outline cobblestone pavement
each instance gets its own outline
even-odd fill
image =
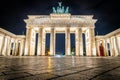
[[[37,56],[27,56],[19,57],[13,56],[5,57],[1,56],[0,59],[0,80],[120,80],[120,57],[79,57],[71,56],[63,57],[59,57]]]

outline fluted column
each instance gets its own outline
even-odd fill
[[[26,32],[26,36],[25,45],[25,50],[24,55],[29,55],[30,51],[30,40],[31,32],[31,28],[27,28]]]
[[[95,41],[95,37],[94,28],[90,28],[92,29],[89,29],[90,33],[90,48],[91,46],[90,50],[91,48],[91,54],[92,52],[91,56],[96,56],[96,48]]]
[[[86,30],[86,48],[87,56],[96,56],[96,48],[95,41],[94,28],[88,28],[88,30]]]
[[[34,29],[32,29],[30,37],[30,54],[28,55],[33,56],[35,55],[35,49],[36,37],[36,33]]]
[[[26,38],[25,49],[25,54],[23,55],[30,55],[28,56],[35,55],[35,40],[36,42],[35,38],[36,40],[35,36],[36,34],[34,30],[34,29],[28,27],[27,30]]]
[[[44,28],[42,31],[42,55],[44,56],[45,55],[45,51],[46,39],[46,33]]]
[[[115,55],[114,43],[113,37],[110,38],[110,42],[111,48],[112,56],[116,56]]]
[[[10,55],[11,47],[11,38],[9,36],[8,40],[7,49],[7,54],[5,54],[9,56]]]
[[[42,36],[43,30],[43,28],[39,28],[38,39],[38,46],[37,51],[37,55],[42,55],[42,38],[43,34]]]
[[[50,55],[55,55],[55,29],[53,28],[51,28],[50,41]]]
[[[82,29],[80,27],[79,31],[80,37],[79,35],[80,41],[79,42],[81,43],[79,44],[80,46],[80,56],[83,56],[83,40],[82,33]]]
[[[117,36],[117,40],[116,41],[118,48],[118,56],[120,56],[120,45],[119,44],[120,40],[120,36]]]
[[[110,50],[110,56],[114,55],[113,54],[113,52],[112,47],[113,49],[111,38],[109,38]]]
[[[65,51],[66,49],[65,54],[66,55],[70,55],[71,51],[70,38],[70,28],[68,27],[66,28],[65,37],[65,48],[66,46]]]
[[[116,53],[116,56],[120,55],[119,54],[119,48],[118,44],[119,44],[117,40],[117,36],[115,36],[115,45],[116,51],[115,49]]]
[[[24,45],[24,40],[21,40],[20,45],[20,49],[19,53],[20,51],[19,56],[21,56],[23,55]]]
[[[76,44],[75,42],[76,46],[76,55],[78,56],[79,55],[83,56],[83,47],[82,36],[82,32],[81,28],[78,28],[76,31],[75,35],[76,41],[75,39]]]
[[[78,28],[75,33],[75,43],[76,49],[75,47],[76,51],[76,56],[80,55],[80,44],[79,46],[80,42],[80,38],[78,37],[80,37],[80,33],[79,28]]]
[[[16,42],[15,51],[15,56],[17,56],[19,52],[18,51],[19,46],[18,45],[18,41],[16,39],[15,44]]]
[[[90,30],[91,29],[87,29],[85,33],[86,39],[85,37],[86,41],[85,39],[86,43],[85,41],[86,45],[86,54],[87,56],[91,56],[92,55],[91,50],[91,37],[90,33],[91,35]]]
[[[7,41],[8,41],[7,37],[5,35],[5,39],[2,51],[2,55],[6,56],[7,45]]]
[[[96,47],[97,51],[96,49],[97,53],[97,56],[100,56],[99,45],[100,45],[100,41],[98,39],[96,42]]]
[[[1,42],[0,51],[0,55],[2,55],[2,51],[4,46],[5,40],[5,39],[4,35],[1,35]]]

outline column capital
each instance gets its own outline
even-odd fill
[[[26,29],[33,29],[29,26],[26,26]]]
[[[89,27],[89,29],[95,29],[95,27]]]

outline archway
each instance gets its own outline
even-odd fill
[[[46,56],[50,55],[50,33],[46,33],[46,44],[45,44],[46,46],[45,50],[45,54]]]
[[[107,43],[108,52],[108,56],[111,56],[110,47],[110,43]]]
[[[60,34],[56,33],[56,46],[55,44],[56,48],[55,51],[56,49],[55,54],[56,55],[65,55],[65,33],[58,33]]]
[[[38,48],[37,50],[38,42],[38,33],[36,33],[35,36],[35,56],[37,56],[37,52]]]
[[[70,35],[71,40],[70,38],[71,44],[70,42],[71,46],[71,55],[76,55],[75,44],[75,35],[76,34],[72,33]]]
[[[14,43],[12,41],[10,49],[10,55],[14,55],[11,53],[13,53],[13,49]]]
[[[84,33],[82,33],[82,37],[83,45],[83,56],[86,56],[86,37]]]
[[[99,47],[100,55],[100,56],[104,56],[104,48],[102,44],[102,42]]]

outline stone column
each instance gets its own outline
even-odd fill
[[[115,55],[114,43],[113,37],[111,37],[110,40],[111,48],[112,56],[116,56]]]
[[[71,55],[71,51],[70,38],[70,28],[68,27],[66,28],[65,37],[65,48],[66,52],[65,50],[65,55]]]
[[[30,40],[31,32],[31,28],[27,28],[26,32],[26,36],[25,45],[25,50],[24,55],[29,55],[30,51]]]
[[[42,36],[42,55],[44,56],[45,55],[45,51],[46,39],[46,33],[44,28],[43,27]]]
[[[5,43],[5,39],[4,35],[1,35],[1,42],[0,51],[0,55],[2,55],[2,51]]]
[[[120,55],[119,54],[119,48],[118,44],[119,44],[117,40],[117,36],[115,36],[115,45],[116,51],[115,49],[116,53],[116,56]]]
[[[100,56],[99,45],[100,45],[100,41],[98,39],[96,42],[96,47],[97,51],[96,49],[97,53],[97,56]]]
[[[110,50],[110,55],[111,57],[113,55],[112,46],[113,48],[111,38],[109,38]]]
[[[5,35],[5,39],[2,51],[2,55],[6,56],[7,44],[7,37]]]
[[[8,51],[8,47],[9,41],[9,36],[6,37],[7,39],[5,51],[5,56],[9,56],[7,55]]]
[[[120,36],[117,36],[117,41],[116,39],[117,43],[116,41],[118,48],[118,56],[120,56],[120,45],[119,44],[120,40]]]
[[[79,56],[79,55],[83,56],[83,47],[82,36],[82,32],[81,28],[79,28],[76,30],[75,39],[76,37],[75,43],[76,41],[76,55]]]
[[[18,51],[19,46],[18,45],[18,41],[16,39],[15,44],[16,42],[15,51],[15,56],[17,56],[19,52]]]
[[[30,37],[30,54],[28,55],[33,56],[35,55],[35,49],[36,37],[36,33],[34,29],[32,29]]]
[[[55,28],[51,28],[50,41],[50,55],[55,55]]]
[[[87,53],[86,52],[87,56],[96,56],[96,51],[95,38],[94,31],[94,27],[92,28],[88,28],[88,30],[86,30],[86,51]]]
[[[22,40],[21,40],[19,41],[18,42],[18,52],[17,56],[21,56],[22,48]]]
[[[75,33],[75,44],[76,48],[75,46],[76,52],[76,56],[79,56],[80,54],[80,44],[79,46],[80,42],[80,33],[79,28],[78,28]]]
[[[25,50],[25,54],[23,55],[30,55],[28,56],[35,55],[35,40],[36,42],[35,37],[36,33],[35,33],[34,29],[32,29],[28,27],[27,30],[26,37]]]
[[[89,29],[90,33],[90,48],[91,46],[90,50],[91,48],[91,52],[92,54],[90,55],[95,56],[96,56],[96,48],[95,41],[95,37],[94,28],[91,28]]]
[[[23,41],[22,53],[22,56],[24,56],[25,44],[25,38]]]
[[[79,35],[80,41],[80,45],[79,43],[80,47],[80,56],[83,56],[83,39],[82,34],[82,30],[81,27],[79,31],[80,37]]]
[[[91,56],[91,51],[90,51],[91,49],[90,49],[91,48],[91,45],[90,45],[90,36],[89,35],[90,33],[89,33],[89,30],[86,30],[85,35],[87,37],[85,38],[86,40],[85,40],[86,42],[85,42],[86,43],[86,56]],[[89,34],[88,33],[89,33]]]
[[[44,29],[40,27],[39,29],[38,36],[38,46],[37,51],[37,55],[42,55],[42,38],[43,34],[42,36],[43,30]]]
[[[91,56],[92,55],[91,50],[91,45],[90,41],[91,39],[89,30],[88,28],[85,32],[86,39],[85,37],[86,41],[85,39],[86,43],[85,41],[86,45],[86,56]]]
[[[20,51],[19,56],[21,56],[23,55],[24,47],[24,40],[21,40],[20,43],[20,49],[19,53]]]
[[[8,40],[7,49],[7,54],[6,55],[10,56],[11,46],[11,38],[9,36]]]

